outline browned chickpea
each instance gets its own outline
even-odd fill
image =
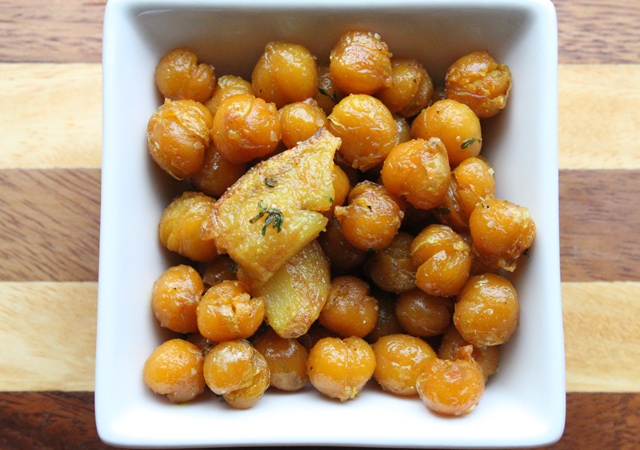
[[[331,52],[330,57],[330,71],[336,85],[345,92],[351,94],[372,94],[383,88],[392,86],[392,67],[390,59],[392,55],[389,51],[387,46],[377,33],[358,31],[349,31],[341,36],[338,42]]]
[[[446,225],[459,232],[463,232],[468,231],[468,217],[465,213],[462,207],[459,196],[459,186],[453,172],[452,173],[448,188],[444,198],[432,211],[440,223]]]
[[[426,209],[432,208],[439,204],[445,196],[450,179],[450,170],[446,150],[439,139],[415,139],[396,146],[389,154],[384,163],[381,173],[383,183],[389,190],[397,195],[402,195],[417,208]]]
[[[398,144],[400,144],[411,140],[411,135],[410,126],[406,119],[397,115],[393,115],[394,120],[395,120],[398,132]]]
[[[450,66],[446,75],[446,97],[463,103],[470,107],[478,117],[482,119],[494,116],[506,106],[511,84],[511,75],[508,65],[497,63],[487,51],[476,51],[460,58]]]
[[[335,207],[335,216],[342,224],[342,232],[349,243],[362,250],[375,249],[381,249],[389,245],[399,229],[404,213],[404,201],[390,192],[384,186],[368,181],[363,181],[354,187],[349,195],[349,205],[345,207]]]
[[[520,308],[515,288],[507,279],[498,275],[488,273],[480,276],[475,276],[470,278],[458,296],[453,319],[455,327],[464,339],[475,346],[491,346],[504,344],[509,340],[518,327]]]
[[[236,269],[237,271],[236,264],[226,255],[218,255],[203,268],[202,275],[202,279],[206,289],[216,285],[226,280],[236,280],[237,278]]]
[[[337,334],[327,329],[322,326],[316,321],[312,325],[308,331],[303,335],[297,338],[300,343],[304,346],[308,353],[318,341],[324,338],[329,337],[338,337]]]
[[[282,130],[282,140],[288,148],[294,147],[300,142],[308,139],[312,136],[322,127],[328,127],[328,120],[323,110],[319,107],[317,102],[313,98],[309,98],[301,102],[291,103],[281,108],[278,112]]]
[[[213,139],[218,150],[227,161],[237,164],[244,163],[271,153],[275,150],[281,138],[281,127],[275,105],[271,103],[266,103],[263,99],[254,97],[250,95],[234,95],[223,102],[219,107],[213,122]]]
[[[343,169],[336,164],[334,164],[332,178],[333,179],[334,195],[331,200],[332,200],[331,207],[326,211],[322,212],[328,219],[332,219],[334,216],[334,211],[336,206],[342,206],[346,200],[351,187],[349,178]]]
[[[254,95],[254,92],[251,83],[239,77],[231,75],[226,75],[219,78],[211,97],[204,105],[210,110],[211,114],[215,117],[217,110],[223,101],[234,95],[238,95],[242,94],[249,95]]]
[[[393,113],[397,113],[403,117],[411,117],[417,114],[427,106],[433,94],[433,84],[431,79],[422,65],[416,59],[396,58],[391,58],[392,70],[392,85],[377,92],[376,97],[380,99],[388,108]]]
[[[214,240],[203,239],[200,232],[202,224],[210,214],[215,200],[210,197],[198,192],[187,191],[173,201],[164,211],[161,218],[158,231],[161,243],[168,249],[176,252],[195,261],[206,262],[213,260],[218,254]]]
[[[300,102],[315,96],[318,88],[318,76],[315,58],[307,48],[301,45],[284,42],[270,42],[265,46],[265,50],[254,68],[252,75],[252,84],[256,96],[262,98],[267,102],[275,103],[278,109],[289,103]]]
[[[400,334],[405,332],[398,321],[395,310],[396,308],[396,295],[380,289],[374,288],[372,291],[372,296],[378,300],[378,319],[374,328],[365,338],[369,343],[374,343],[381,337],[393,334]]]
[[[246,341],[238,339],[221,343],[208,352],[204,361],[204,376],[207,386],[215,393],[222,396],[229,405],[237,409],[246,409],[251,407],[260,400],[270,383],[270,372],[265,358]]]
[[[535,224],[528,209],[500,199],[488,199],[476,207],[471,214],[469,220],[470,230],[474,245],[481,260],[492,267],[500,267],[509,271],[515,270],[517,258],[532,245],[535,238],[536,230]]]
[[[343,337],[348,337],[352,336],[363,337],[370,333],[374,328],[378,318],[378,303],[376,299],[368,295],[370,290],[369,285],[357,277],[349,276],[341,276],[332,280],[326,303],[319,316],[319,324]]]
[[[280,390],[291,391],[296,391],[302,389],[308,382],[307,368],[306,366],[308,353],[304,346],[295,339],[285,339],[281,337],[270,328],[265,334],[260,337],[254,342],[254,346],[264,357],[268,364],[271,376],[270,384]]]
[[[472,259],[470,247],[456,232],[446,225],[433,224],[424,229],[414,240],[411,246],[411,255],[412,261],[417,268],[416,279],[416,285],[425,292],[431,295],[446,297],[457,295],[467,280],[469,276]]]
[[[473,346],[472,357],[479,365],[486,380],[497,371],[499,360],[499,346]],[[462,337],[454,326],[450,326],[444,334],[442,340],[441,344],[438,350],[438,357],[442,359],[453,360],[458,359],[460,348],[471,345]]]
[[[154,350],[145,363],[143,370],[144,383],[157,394],[166,395],[171,402],[177,403],[188,402],[204,391],[203,365],[204,361],[201,351],[196,345],[181,339],[174,339],[165,342]]]
[[[329,115],[335,105],[344,95],[344,93],[340,92],[333,80],[328,65],[318,65],[318,90],[314,98],[325,113],[327,115]]]
[[[416,384],[417,379],[430,359],[434,359],[437,355],[428,344],[419,338],[405,334],[395,334],[382,337],[372,346],[375,355],[376,365],[374,377],[384,390],[399,395],[417,395]]]
[[[234,280],[227,280],[208,289],[202,298],[197,309],[197,322],[199,331],[204,337],[217,342],[251,337],[262,323],[265,315],[265,305],[263,297],[251,297],[246,288],[241,282]]]
[[[420,397],[428,408],[440,414],[457,416],[467,414],[475,408],[481,399],[484,392],[484,377],[479,366],[470,356],[472,346],[469,346],[463,354],[465,359],[458,359],[454,361],[432,358],[427,362],[424,370],[417,380],[417,389]]]
[[[367,255],[366,251],[360,249],[355,247],[349,243],[342,232],[342,227],[341,222],[334,218],[328,222],[325,232],[321,233],[318,239],[325,255],[329,259],[332,271],[343,272],[349,271],[361,266],[366,261]]]
[[[210,144],[213,119],[208,109],[201,104],[190,100],[182,100],[174,101],[166,99],[164,104],[149,119],[147,130],[147,139],[148,149],[154,161],[164,170],[175,178],[180,180],[190,177],[199,169],[203,162],[205,148]]]
[[[160,59],[155,71],[155,79],[156,85],[163,96],[172,100],[191,100],[202,103],[206,102],[211,96],[216,84],[216,79],[214,69],[210,64],[197,64],[197,55],[187,48],[178,48],[167,53]]]
[[[344,401],[354,399],[361,391],[366,383],[373,375],[376,363],[374,353],[369,344],[357,337],[350,337],[343,340],[338,338],[323,338],[310,351],[307,363],[309,378],[314,387],[324,395]]]
[[[187,341],[191,343],[196,345],[201,351],[203,355],[206,355],[211,349],[217,345],[217,343],[202,336],[198,331],[194,333],[190,333],[187,337]]]
[[[495,182],[492,168],[485,160],[475,157],[470,157],[461,162],[453,171],[452,176],[456,178],[458,191],[457,191],[460,204],[466,216],[469,217],[477,205],[483,201],[493,198],[495,194]]]
[[[367,273],[374,283],[383,290],[398,293],[404,292],[415,288],[415,268],[411,260],[411,244],[414,238],[410,235],[401,231],[393,239],[390,245],[376,252],[367,262],[365,269]]]
[[[156,281],[153,286],[152,297],[152,311],[162,326],[179,333],[191,333],[197,331],[196,310],[201,296],[204,291],[204,287],[202,279],[196,270],[186,265],[179,265],[167,269]]]
[[[448,327],[451,322],[451,301],[445,298],[432,296],[417,288],[400,294],[396,302],[396,315],[403,329],[408,333],[415,336],[423,337],[427,337],[439,335]]]
[[[398,130],[394,118],[387,108],[376,98],[366,95],[350,95],[339,102],[334,108],[329,117],[329,131],[343,141],[338,152],[351,167],[365,171],[384,161],[391,150],[398,142]]]
[[[194,186],[201,191],[206,194],[213,197],[219,197],[246,172],[245,164],[235,164],[227,161],[217,149],[212,142],[205,151],[203,162],[200,168],[192,175],[190,179]]]

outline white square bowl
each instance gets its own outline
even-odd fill
[[[325,0],[254,0],[110,0],[105,13],[103,59],[103,145],[101,229],[95,409],[98,434],[108,444],[127,446],[176,447],[251,445],[339,445],[401,447],[521,447],[547,444],[561,438],[565,416],[565,387],[559,258],[557,135],[557,32],[555,10],[546,0]],[[234,74],[250,79],[251,70],[268,40],[286,40],[306,45],[323,61],[342,32],[354,28],[378,31],[395,55],[420,59],[434,80],[441,83],[448,65],[470,50],[486,49],[512,69],[513,83],[508,107],[497,117],[483,122],[483,153],[495,166],[498,197],[529,207],[537,225],[537,239],[526,260],[512,278],[521,302],[521,326],[502,352],[499,372],[490,380],[480,404],[469,416],[446,419],[429,412],[418,399],[398,398],[369,387],[357,400],[342,404],[324,399],[312,389],[290,395],[270,392],[252,409],[239,412],[209,398],[178,407],[151,393],[141,378],[143,362],[163,338],[149,307],[152,283],[172,263],[157,239],[157,225],[163,209],[182,187],[155,166],[146,150],[146,123],[161,101],[153,82],[155,64],[166,51],[185,44],[216,68],[217,75]]]

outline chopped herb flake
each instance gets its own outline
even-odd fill
[[[466,149],[476,142],[480,142],[483,140],[480,138],[471,138],[466,140],[461,144],[461,148],[463,149]]]
[[[266,177],[265,180],[265,185],[270,188],[274,188],[278,182],[277,180],[271,177]]]
[[[254,217],[250,219],[250,223],[254,223],[261,219],[266,213],[267,217],[264,225],[261,232],[265,237],[268,226],[270,225],[280,233],[284,219],[283,213],[276,208],[271,207],[269,202],[263,204],[260,200],[258,203],[258,213]]]
[[[334,103],[338,103],[339,101],[337,94],[334,90],[331,96],[325,89],[321,88],[318,89],[320,93],[321,94],[325,96],[332,100]]]
[[[445,215],[451,214],[451,210],[449,208],[443,207],[439,207],[435,209],[438,214]]]

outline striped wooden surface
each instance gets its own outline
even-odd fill
[[[71,441],[77,448],[104,448],[97,437],[93,415],[93,393],[100,201],[101,105],[101,42],[104,1],[0,0],[0,149],[0,324],[0,448],[68,448]],[[640,316],[640,214],[636,198],[640,191],[640,27],[640,2],[621,0],[556,0],[559,27],[559,104],[561,263],[567,373],[567,424],[564,437],[551,449],[640,448],[640,327],[636,318]],[[74,339],[68,339],[68,323],[73,323]]]

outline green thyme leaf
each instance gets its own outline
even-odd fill
[[[238,268],[238,264],[237,262],[233,262],[231,266],[230,265],[230,270],[234,272],[236,272]]]
[[[332,205],[334,203],[334,199],[330,196],[329,195],[325,195],[325,196],[329,201]]]
[[[270,177],[266,177],[265,180],[265,185],[270,188],[274,188],[278,183],[278,181],[274,178]]]
[[[325,96],[332,100],[334,103],[338,103],[339,101],[337,94],[334,90],[331,96],[325,89],[321,88],[318,89],[320,93],[321,94]]]
[[[439,207],[435,209],[438,214],[445,215],[451,214],[451,210],[449,208],[443,207]]]
[[[472,138],[465,140],[461,145],[461,147],[462,149],[466,149],[471,146],[474,142],[480,142],[483,140],[480,138]]]
[[[265,236],[267,230],[270,225],[280,233],[284,219],[283,213],[276,208],[271,207],[269,203],[258,202],[258,213],[254,217],[250,219],[250,223],[254,223],[258,221],[265,215],[268,217],[265,219],[265,223],[261,231],[262,235]]]

